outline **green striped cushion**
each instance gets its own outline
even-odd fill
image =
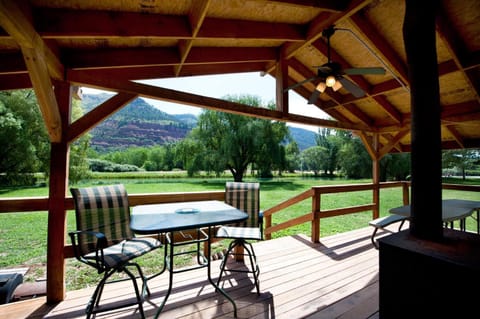
[[[147,237],[141,238],[134,238],[130,240],[121,242],[115,245],[109,247],[103,250],[104,256],[104,266],[107,268],[115,268],[118,264],[126,262],[134,258],[142,255],[160,246],[160,242],[156,239]],[[97,253],[93,252],[83,256],[87,259],[96,260],[96,254]]]
[[[76,212],[76,216],[77,230],[100,232],[104,234],[107,239],[107,244],[110,245],[117,243],[125,239],[129,239],[134,237],[133,233],[130,229],[130,213],[127,193],[123,185],[112,185],[110,186],[103,186],[83,188],[72,188],[71,191],[74,201]],[[79,238],[79,243],[83,254],[93,251],[97,239],[92,236],[85,235]]]
[[[259,195],[260,191],[260,187],[259,183],[249,182],[227,182],[225,192],[226,203],[239,209],[250,215],[246,222],[240,224],[239,226],[246,227],[259,227],[259,204],[260,200]]]

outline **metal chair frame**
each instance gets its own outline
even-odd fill
[[[79,261],[97,269],[98,273],[103,275],[96,288],[86,308],[87,319],[93,314],[131,306],[137,304],[141,317],[145,318],[143,303],[146,295],[150,296],[150,291],[147,284],[147,279],[144,275],[140,265],[132,260],[160,247],[161,243],[153,238],[137,238],[129,228],[130,220],[130,209],[125,188],[122,184],[118,185],[81,188],[72,188],[71,192],[74,200],[76,216],[77,230],[69,233],[75,256]],[[136,301],[122,303],[111,306],[99,306],[105,284],[132,279],[136,297]],[[129,278],[108,281],[115,272],[125,272]],[[127,268],[135,267],[142,282],[142,288],[141,293],[137,283],[137,277]]]
[[[260,287],[259,278],[260,270],[255,252],[253,247],[249,240],[263,240],[263,214],[259,208],[259,183],[226,182],[226,202],[235,207],[246,212],[250,216],[248,220],[240,225],[229,225],[223,226],[217,231],[216,238],[225,239],[232,239],[223,258],[221,263],[219,276],[217,282],[218,287],[226,271],[233,272],[248,273],[252,274],[257,293],[260,294]],[[227,268],[228,257],[232,257],[236,260],[243,260],[248,255],[249,266],[245,265],[247,269],[233,268]]]

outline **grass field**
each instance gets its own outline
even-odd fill
[[[12,213],[0,214],[0,268],[30,267],[25,280],[30,281],[46,278],[46,270],[47,212],[35,212],[33,213]],[[85,186],[99,184],[124,183],[129,194],[142,193],[177,192],[223,190],[226,181],[232,178],[182,178],[180,173],[161,178],[155,175],[145,176],[125,175],[113,173],[91,182],[75,186]],[[261,185],[261,209],[264,210],[315,186],[360,183],[370,183],[371,180],[326,179],[306,177],[285,177],[259,181]],[[344,216],[322,219],[321,224],[321,236],[327,236],[367,226],[373,215],[369,211]],[[322,196],[321,209],[331,209],[372,203],[371,190],[351,193],[330,194]],[[96,283],[99,278],[91,268],[70,258],[67,262],[67,289],[72,290]],[[380,202],[381,215],[387,215],[390,208],[402,205],[402,188],[381,189]],[[273,224],[288,220],[311,211],[311,200],[306,200],[274,215]],[[16,197],[45,196],[49,193],[47,187],[0,189],[0,197]],[[138,260],[147,273],[153,273],[159,266],[163,250],[142,257]],[[443,198],[458,198],[480,200],[480,193],[444,190]],[[310,223],[305,223],[280,232],[275,233],[273,237],[277,237],[301,233],[310,235]],[[68,222],[68,230],[73,230],[75,226],[74,212],[70,210],[67,214]],[[470,217],[467,222],[467,229],[476,230],[474,220]],[[223,250],[225,242],[219,242],[214,245],[214,252]],[[469,180],[467,184],[480,184],[480,180],[473,181]],[[192,261],[187,257],[181,262],[187,264]],[[248,178],[244,181],[254,181]]]

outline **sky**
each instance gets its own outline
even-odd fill
[[[259,72],[253,72],[249,73],[242,73],[219,75],[198,76],[141,81],[142,83],[215,98],[222,98],[228,95],[252,95],[257,96],[262,100],[262,104],[267,104],[270,102],[275,102],[275,79],[269,75],[261,76]],[[327,118],[327,115],[315,106],[307,103],[308,101],[293,91],[289,91],[289,109],[291,113],[321,118]],[[150,99],[145,99],[148,103],[165,112],[171,114],[183,114],[188,113],[199,115],[202,110],[202,108]],[[292,123],[288,123],[289,126],[299,127],[317,132],[318,128],[314,126],[303,125]],[[86,88],[82,88],[83,93],[88,94],[100,93],[101,91]]]

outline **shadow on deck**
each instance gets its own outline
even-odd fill
[[[235,273],[225,277],[224,290],[237,302],[238,318],[357,318],[378,318],[378,252],[369,240],[373,229],[368,227],[323,238],[319,244],[311,243],[308,237],[301,235],[296,235],[260,242],[254,244],[261,270],[260,277],[260,295],[256,294],[253,281],[243,273]],[[172,292],[159,318],[233,318],[233,306],[225,297],[215,291],[213,286],[207,280],[206,269],[200,269],[174,275]],[[55,305],[46,305],[43,297],[16,302],[0,306],[0,310],[6,318],[84,318],[86,306],[94,288],[88,288],[68,292],[65,300]],[[144,303],[145,314],[149,318],[153,318],[167,288],[168,276],[164,274],[149,281],[149,286],[152,294]],[[107,285],[102,299],[108,303],[126,299],[134,296],[130,281]],[[137,308],[133,307],[96,315],[97,318],[141,318]],[[212,261],[212,278],[218,278],[220,260]],[[380,231],[378,238],[389,233],[385,231]]]

